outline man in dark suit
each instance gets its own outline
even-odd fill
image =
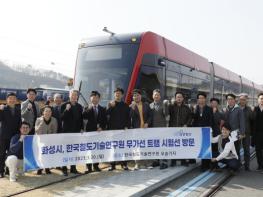
[[[117,130],[128,129],[130,126],[129,110],[129,106],[123,101],[122,102],[123,93],[124,95],[124,90],[120,88],[116,88],[114,91],[114,100],[109,103],[108,106],[107,112],[108,124],[108,129],[111,130]],[[121,164],[124,170],[128,170],[127,161],[122,161]],[[115,170],[116,162],[112,162],[109,171],[111,171]]]
[[[62,128],[62,132],[65,133],[80,133],[83,128],[83,120],[82,111],[83,111],[82,107],[78,102],[78,98],[79,92],[76,90],[71,90],[70,93],[70,101],[64,103],[61,107],[61,112]],[[76,168],[76,165],[71,165],[70,172],[75,174],[79,174],[79,173]],[[64,176],[67,176],[67,167],[63,165],[62,170]]]
[[[133,90],[133,101],[131,105],[130,106],[130,112],[131,124],[131,128],[147,128],[151,126],[152,122],[152,111],[150,108],[148,103],[144,103],[142,102],[141,91],[137,89]],[[136,165],[135,166],[135,170],[141,169],[145,168],[150,167],[150,163],[148,161],[144,160],[139,160],[141,161],[135,161]]]
[[[197,96],[197,106],[193,116],[193,127],[209,127],[213,128],[214,126],[214,121],[213,112],[212,108],[207,105],[206,102],[206,97],[207,97],[205,93],[199,93]],[[210,165],[211,163],[209,159],[202,159],[201,166],[201,171],[206,171],[204,170],[210,169]]]
[[[96,91],[92,91],[90,95],[90,98],[91,104],[88,108],[87,107],[83,113],[83,116],[84,120],[87,120],[86,129],[87,132],[96,131],[101,131],[106,129],[107,122],[106,109],[100,105],[99,106],[100,97],[100,93]],[[87,171],[85,172],[86,174],[92,172],[92,164],[87,164]],[[94,170],[97,171],[101,171],[99,167],[99,163],[94,163],[93,166]]]
[[[253,126],[252,133],[251,146],[255,146],[257,161],[258,164],[257,171],[261,171],[263,174],[263,93],[260,93],[258,96],[258,106],[255,107],[253,113]]]
[[[20,108],[15,105],[17,100],[16,99],[16,94],[12,93],[9,93],[6,99],[7,105],[0,105],[0,120],[1,124],[0,135],[0,178],[4,178],[4,169],[5,165],[6,153],[9,149],[10,143],[11,138],[18,133],[20,127],[21,119],[21,112]]]

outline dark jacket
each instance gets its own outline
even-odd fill
[[[140,128],[140,126],[141,122],[138,108],[136,105],[135,109],[132,109],[132,107],[130,107],[130,114],[131,124],[131,128]],[[152,111],[149,106],[148,103],[142,103],[143,115],[144,123],[147,123],[149,127],[152,125]]]
[[[225,114],[225,120],[230,124],[231,130],[231,131],[238,130],[239,130],[240,134],[245,134],[245,120],[243,110],[237,105],[234,106],[234,107],[230,109],[231,108],[227,107],[227,110]]]
[[[259,106],[258,106],[254,108],[253,115],[253,137],[263,139],[263,110],[262,113],[259,107]],[[263,140],[262,143],[263,145]]]
[[[222,121],[224,121],[224,114],[218,110],[214,113],[213,112],[214,122],[213,133],[213,137],[215,137],[221,134],[221,131]]]
[[[13,155],[17,156],[17,158],[22,160],[23,158],[23,142],[19,141],[20,137],[20,134],[18,134],[14,135],[11,139],[10,146],[7,156]]]
[[[5,106],[3,110],[0,110],[0,119],[1,123],[0,136],[1,139],[5,139],[10,140],[13,136],[17,134],[19,130],[21,122],[21,111],[20,107],[16,106],[15,107],[14,115],[12,115],[11,110],[9,106]]]
[[[128,105],[122,101],[120,102],[116,102],[115,100],[115,105],[114,107],[110,107],[107,109],[108,127],[109,130],[114,130],[128,128],[130,127],[130,120],[129,116],[130,110]]]
[[[79,133],[83,127],[83,121],[82,110],[83,112],[82,106],[78,103],[75,104],[75,106],[70,106],[72,107],[68,110],[66,110],[66,105],[71,103],[69,102],[65,102],[67,103],[62,104],[61,108],[61,112],[62,128],[63,133]]]
[[[106,108],[102,107],[103,106],[98,105],[98,111],[97,120],[96,118],[94,110],[92,105],[91,104],[88,108],[87,107],[83,113],[83,116],[84,120],[87,120],[86,129],[86,131],[97,131],[98,126],[104,130],[106,129],[107,123]]]
[[[214,125],[213,114],[212,108],[206,105],[204,107],[202,113],[201,112],[199,105],[197,105],[196,110],[194,113],[193,122],[192,126],[195,127],[212,127],[212,129]]]
[[[57,133],[61,133],[62,131],[62,127],[61,112],[61,106],[53,106],[52,109],[52,115],[57,121],[57,125],[58,125],[57,129]]]
[[[170,116],[169,127],[183,127],[185,125],[190,126],[192,121],[192,116],[191,111],[189,107],[183,104],[180,106],[179,106],[175,103],[170,105],[169,106],[169,114]]]
[[[243,109],[244,116],[245,120],[245,134],[246,136],[250,136],[252,131],[251,132],[253,120],[253,113],[250,107],[249,106],[245,106]]]

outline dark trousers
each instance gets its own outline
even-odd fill
[[[76,165],[71,165],[70,167],[70,171],[75,171],[76,169]],[[62,170],[63,172],[67,172],[67,166],[62,166]]]
[[[240,164],[239,160],[235,159],[225,159],[218,161],[224,164],[226,164],[227,167],[232,170],[237,171],[239,169],[240,165]]]
[[[8,139],[0,139],[0,173],[4,173],[5,163],[7,151],[9,150],[10,144],[10,140]]]
[[[120,166],[127,167],[127,161],[121,161],[117,163],[119,163],[122,165]],[[110,163],[112,168],[115,168],[116,166],[117,162],[112,162]]]
[[[257,159],[258,167],[262,169],[263,169],[263,147],[260,143],[256,143],[255,146],[256,155]]]
[[[201,162],[201,169],[203,170],[210,169],[211,160],[209,159],[202,159]]]
[[[212,157],[215,158],[219,155],[218,147],[218,143],[212,143]],[[211,162],[211,168],[213,169],[218,168],[218,163],[216,162]]]
[[[249,168],[250,158],[250,137],[249,135],[247,136],[246,137],[242,139],[242,145],[244,150],[244,154],[245,168]]]
[[[235,147],[237,155],[238,155],[238,160],[240,163],[241,165],[240,151],[240,140],[238,140],[234,142]]]
[[[95,169],[98,169],[99,167],[98,168],[99,164],[99,163],[93,163],[95,164],[86,164],[87,169],[90,171],[92,171],[92,165],[93,165],[94,170]]]

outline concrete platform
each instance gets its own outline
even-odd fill
[[[251,170],[250,172],[244,171],[243,170],[231,179],[216,195],[216,196],[221,197],[230,197],[234,196],[245,197],[259,197],[263,196],[263,171],[259,172],[256,171],[257,165],[256,158],[251,161]]]

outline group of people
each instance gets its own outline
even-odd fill
[[[210,98],[210,106],[207,105],[207,96],[203,93],[197,94],[197,104],[193,109],[184,103],[184,94],[181,92],[176,92],[173,101],[162,100],[160,90],[154,90],[152,96],[153,102],[149,104],[142,101],[142,95],[139,89],[133,90],[132,94],[133,102],[129,105],[123,101],[124,90],[120,88],[114,89],[114,100],[108,103],[108,107],[104,107],[99,104],[101,95],[97,90],[90,93],[90,105],[84,108],[78,103],[79,92],[76,90],[70,90],[69,101],[64,103],[60,94],[54,94],[54,103],[50,103],[41,110],[35,99],[37,94],[35,89],[31,88],[27,90],[27,100],[21,103],[21,107],[16,105],[16,96],[13,92],[8,94],[6,100],[6,105],[0,105],[0,119],[1,123],[0,138],[0,178],[4,177],[6,173],[9,174],[10,181],[16,181],[16,175],[23,173],[22,169],[23,149],[23,140],[26,135],[37,135],[55,133],[75,133],[108,130],[115,130],[135,128],[164,127],[212,127],[213,143],[212,149],[213,157],[211,160],[202,160],[201,166],[201,170],[206,170],[212,168],[217,168],[217,162],[221,162],[225,164],[232,170],[237,170],[240,166],[240,146],[242,145],[244,149],[245,170],[249,171],[250,151],[250,145],[255,145],[258,164],[258,170],[263,170],[263,93],[259,94],[258,99],[258,106],[253,110],[247,105],[248,99],[248,94],[241,94],[237,105],[235,94],[226,94],[227,106],[224,112],[220,110],[218,98]],[[142,160],[136,160],[134,169],[150,168],[154,165],[160,165],[160,169],[166,169],[169,163],[174,167],[178,162],[178,160],[160,160],[156,161]],[[87,164],[85,173],[89,173],[93,171],[101,171],[98,163]],[[64,176],[68,176],[68,169],[66,165],[58,168],[60,168]],[[185,159],[180,161],[182,165],[187,165],[196,161],[192,159],[188,160]],[[75,165],[70,165],[70,173],[79,173]],[[116,169],[116,162],[112,162],[108,171],[112,171]],[[120,164],[124,170],[128,170],[127,162],[123,161]],[[36,174],[40,175],[43,173],[43,169],[39,169]],[[44,169],[46,174],[51,174],[50,169]]]

